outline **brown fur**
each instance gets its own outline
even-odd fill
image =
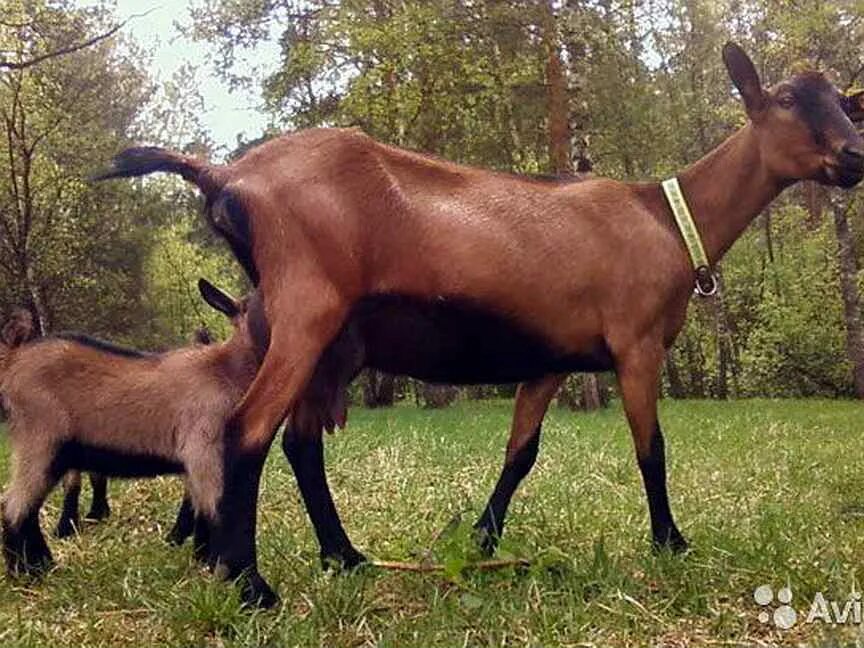
[[[13,476],[4,501],[4,523],[14,531],[38,506],[65,470],[85,468],[63,453],[70,443],[111,453],[118,457],[149,457],[181,465],[187,476],[187,485],[196,511],[210,518],[215,514],[217,498],[221,491],[223,426],[255,375],[258,359],[246,322],[245,307],[238,304],[233,314],[234,333],[226,343],[207,346],[194,346],[138,358],[115,354],[72,339],[46,338],[25,345],[7,346],[0,388],[10,414],[9,436],[13,458]],[[102,471],[124,476],[124,468],[109,463]]]
[[[80,470],[69,470],[62,480],[64,495],[64,506],[56,533],[57,537],[63,537],[77,530],[78,520],[78,497],[82,483]],[[212,335],[207,327],[203,325],[196,329],[190,339],[191,343],[197,345],[210,345],[213,341]],[[106,477],[91,472],[91,482],[94,487],[94,509],[101,505],[106,513],[109,509],[107,499],[98,503],[95,498],[96,483],[100,483],[104,492]],[[187,488],[184,493],[184,499],[189,497]]]
[[[252,264],[270,326],[270,345],[259,372],[237,411],[226,497],[232,498],[219,543],[231,575],[254,566],[254,497],[258,469],[280,419],[296,405],[322,351],[341,328],[353,305],[368,295],[395,294],[423,300],[462,300],[528,331],[562,354],[592,353],[601,344],[611,352],[648,495],[655,542],[684,545],[667,508],[663,446],[657,420],[656,398],[663,355],[683,325],[694,282],[693,268],[658,184],[597,179],[571,184],[547,184],[455,164],[383,144],[353,129],[310,129],[265,142],[231,164],[218,169],[162,152],[205,192],[211,205],[225,194],[248,216]],[[750,122],[710,154],[678,175],[711,262],[716,264],[753,218],[786,187],[802,178],[848,187],[858,183],[864,170],[864,144],[844,112],[850,105],[824,78],[802,74],[768,91],[762,88],[752,62],[741,49],[730,43],[722,53],[731,77],[742,96]],[[530,391],[543,406],[558,376],[548,377],[549,388],[535,385]],[[253,594],[269,601],[272,594],[253,572]],[[231,227],[211,212],[211,222],[231,240]],[[128,168],[113,175],[134,175]]]

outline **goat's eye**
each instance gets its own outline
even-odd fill
[[[786,109],[790,109],[794,107],[795,103],[794,97],[790,94],[783,94],[778,99],[778,103],[782,108]]]

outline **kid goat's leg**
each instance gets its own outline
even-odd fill
[[[663,355],[662,345],[644,344],[634,346],[617,359],[616,369],[625,409],[635,445],[636,453],[646,492],[651,522],[652,538],[655,547],[682,551],[687,548],[687,543],[675,525],[669,504],[667,491],[664,441],[657,417],[657,405],[660,371]]]
[[[510,437],[507,445],[504,466],[494,490],[481,517],[475,525],[478,542],[483,553],[489,556],[493,553],[502,534],[508,506],[515,491],[522,480],[531,470],[536,459],[539,447],[540,427],[551,400],[557,392],[567,374],[547,376],[539,380],[521,384],[518,388]]]
[[[184,494],[173,526],[166,537],[168,543],[179,546],[183,544],[188,537],[193,534],[195,523],[195,511],[188,490],[188,486],[184,490]]]
[[[35,442],[31,445],[15,449],[13,463],[13,475],[11,483],[4,496],[2,519],[4,556],[8,572],[12,574],[39,574],[54,562],[39,525],[39,511],[45,498],[63,473],[52,469],[54,452]]]
[[[271,323],[271,342],[257,375],[226,429],[222,496],[219,500],[211,541],[212,556],[222,574],[230,578],[242,577],[242,596],[245,602],[265,606],[274,605],[278,598],[258,572],[255,544],[257,496],[263,463],[281,420],[289,413],[305,386],[322,351],[342,325],[347,309],[327,282],[313,283],[307,279],[301,285],[299,276],[295,274],[290,285],[281,284],[281,294],[271,301],[265,288],[265,303]]]
[[[55,532],[56,538],[65,538],[75,534],[80,525],[79,520],[79,503],[81,488],[81,473],[76,470],[70,470],[63,476],[63,485],[64,495],[62,511]]]
[[[107,477],[100,474],[91,472],[89,476],[93,494],[90,511],[86,514],[85,518],[89,520],[102,520],[110,516],[110,508],[107,498]]]

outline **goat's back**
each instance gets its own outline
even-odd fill
[[[45,338],[18,349],[0,384],[0,389],[9,408],[14,430],[20,428],[23,434],[35,434],[47,429],[59,436],[58,441],[73,439],[102,446],[123,445],[125,449],[164,455],[178,440],[178,434],[218,434],[224,421],[242,396],[249,383],[232,379],[220,370],[219,347],[192,347],[160,354],[141,354],[67,338]]]

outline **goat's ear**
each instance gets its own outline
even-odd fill
[[[767,104],[767,97],[762,85],[755,67],[751,60],[741,47],[730,41],[723,47],[723,59],[729,75],[734,84],[740,93],[748,114],[752,119],[762,111]]]
[[[227,317],[232,318],[238,315],[240,311],[238,304],[232,297],[215,286],[205,279],[200,278],[198,282],[199,291],[205,302],[216,310],[226,315]]]
[[[856,90],[847,94],[844,98],[844,102],[843,106],[846,113],[853,122],[860,121],[864,121],[864,90]]]

